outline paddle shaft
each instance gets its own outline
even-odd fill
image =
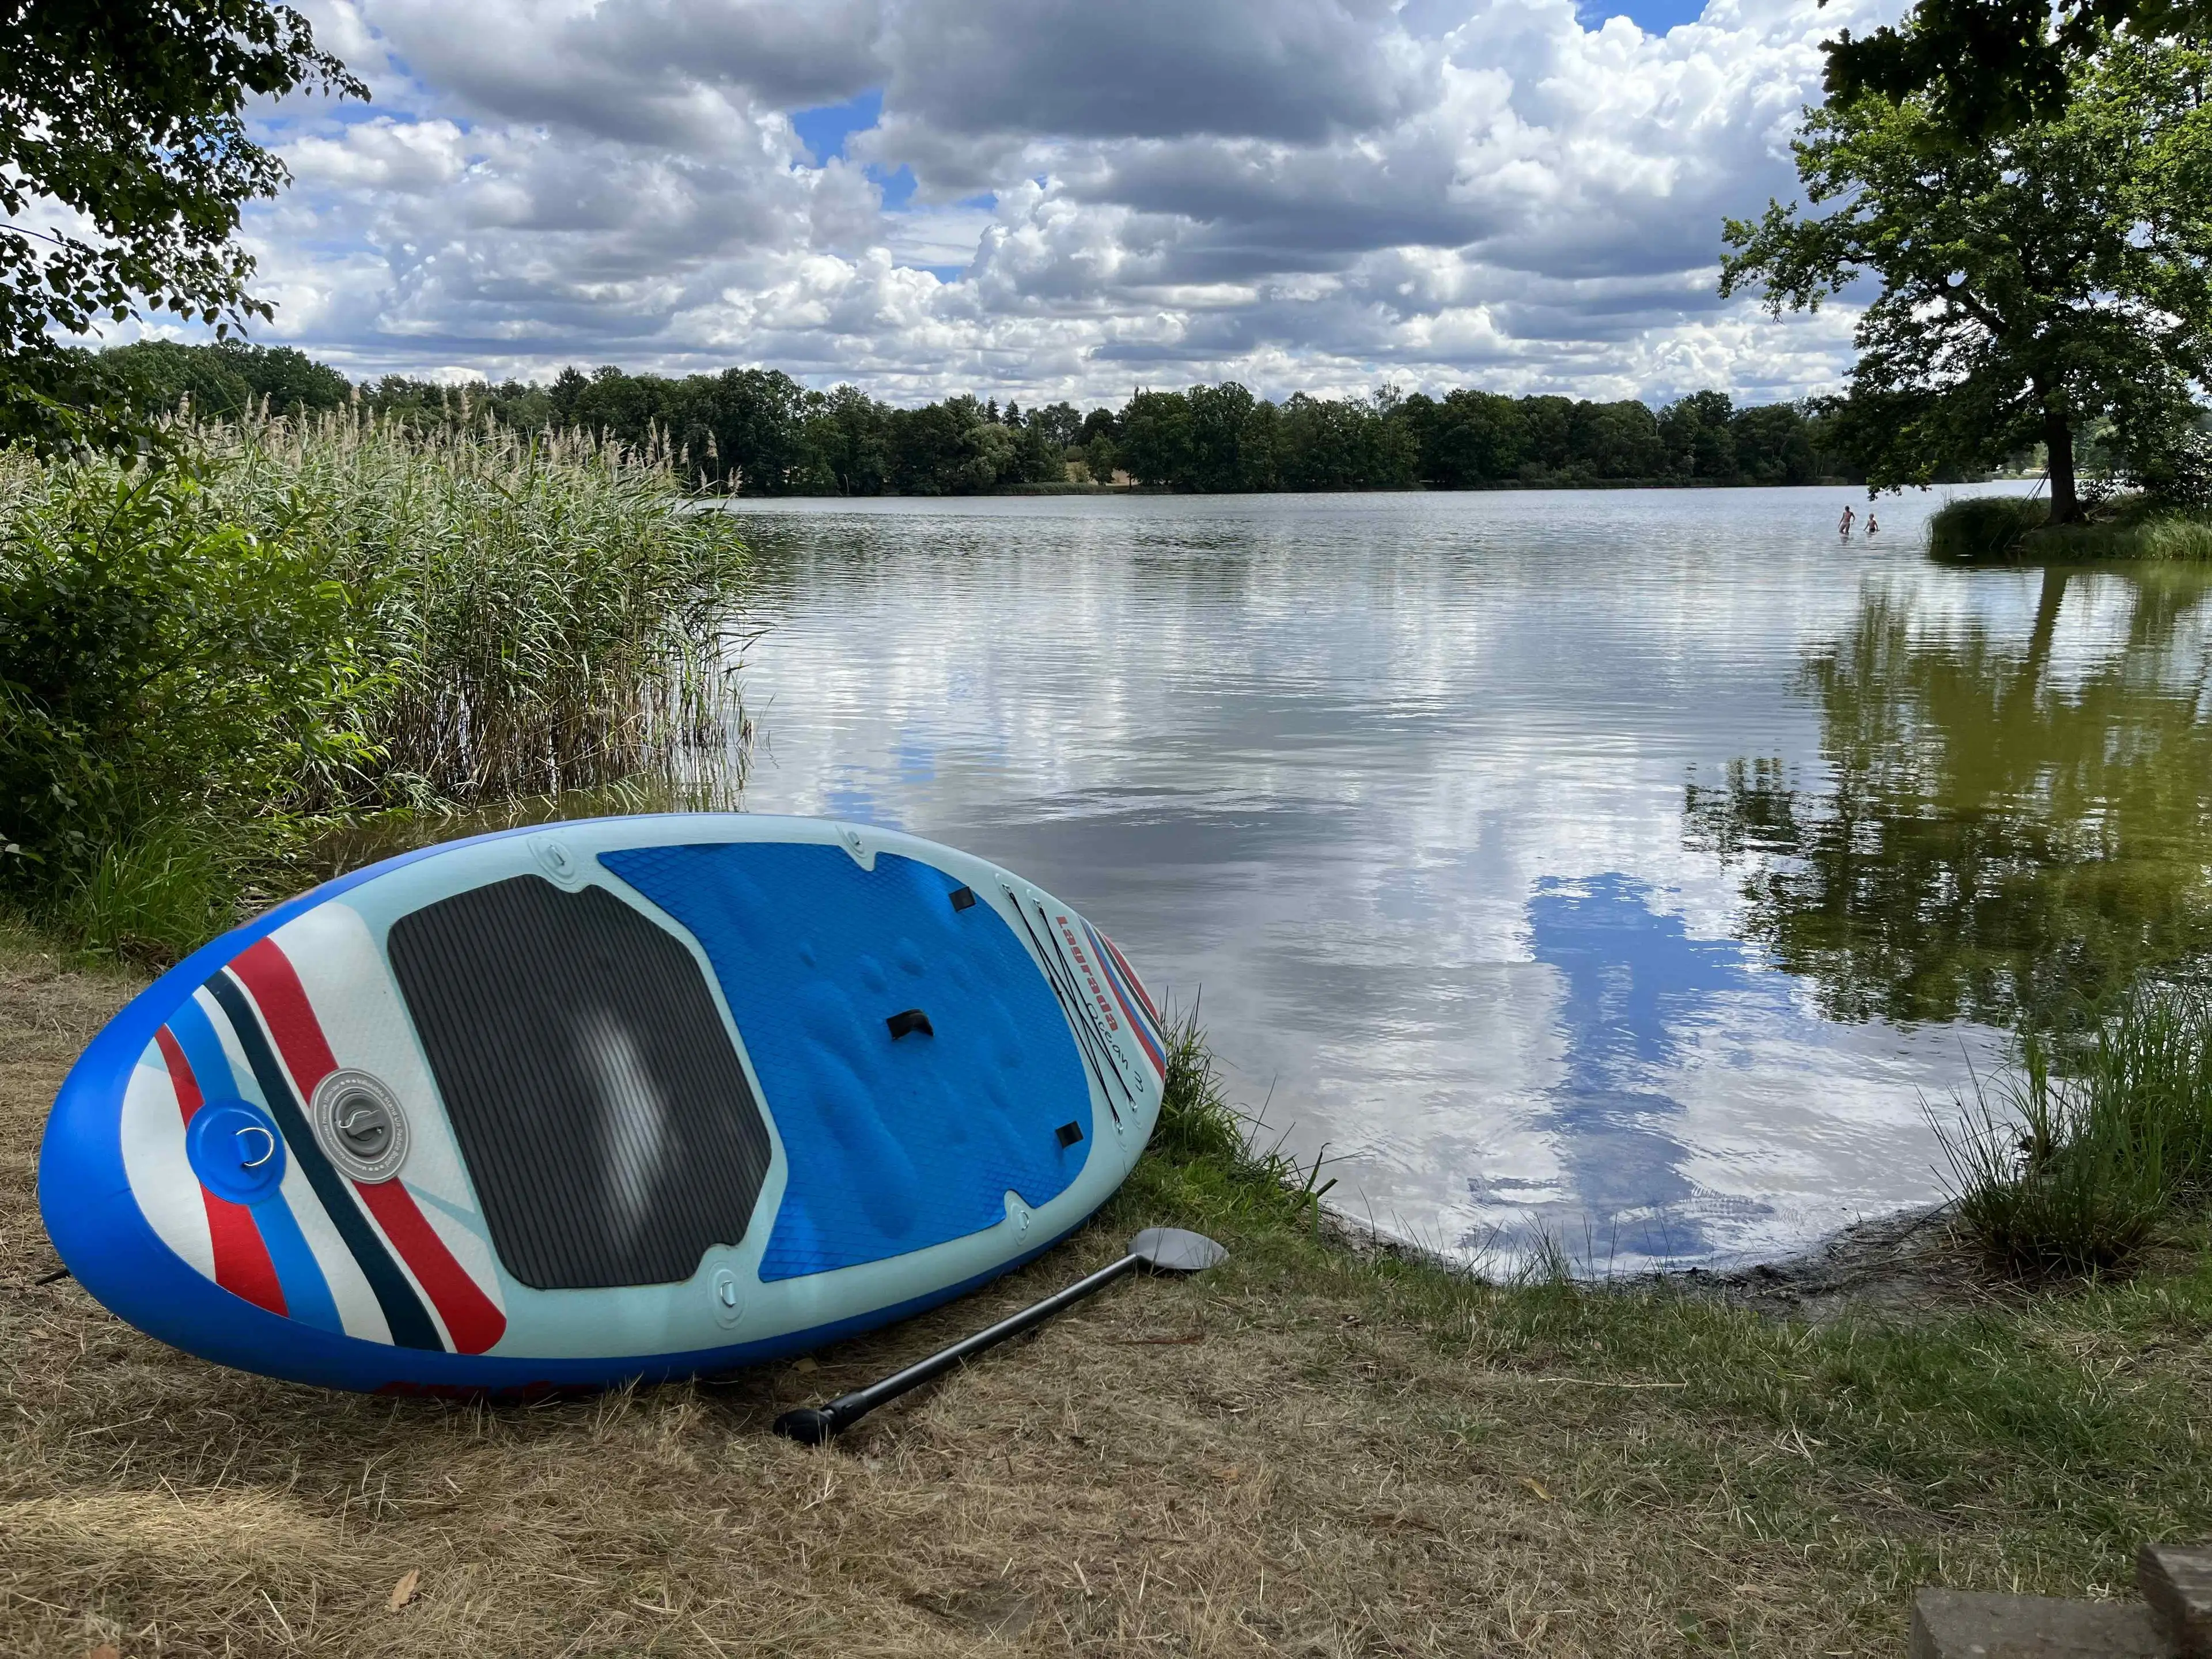
[[[776,1420],[776,1430],[810,1443],[818,1443],[846,1428],[876,1407],[901,1395],[971,1358],[1040,1323],[1069,1306],[1095,1293],[1139,1266],[1145,1258],[1133,1253],[1055,1294],[869,1387],[840,1396],[818,1409],[790,1413]]]

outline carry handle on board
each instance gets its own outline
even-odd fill
[[[1045,1299],[874,1384],[836,1398],[818,1407],[802,1407],[783,1413],[772,1425],[775,1431],[804,1444],[823,1444],[876,1407],[908,1392],[965,1360],[1041,1322],[1141,1267],[1155,1272],[1184,1274],[1205,1270],[1227,1259],[1227,1251],[1216,1242],[1194,1232],[1171,1228],[1149,1228],[1134,1235],[1126,1256]]]

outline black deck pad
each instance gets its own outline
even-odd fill
[[[403,917],[390,928],[389,954],[505,1267],[520,1281],[543,1290],[661,1284],[689,1278],[707,1247],[741,1241],[771,1158],[768,1131],[702,971],[683,943],[602,888],[567,893],[538,876],[521,876],[459,894]]]

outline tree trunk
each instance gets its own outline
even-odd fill
[[[2068,572],[2046,566],[2043,572],[2039,601],[2019,686],[2032,697],[2048,663],[2068,582]]]
[[[2041,395],[2044,411],[2043,434],[2047,453],[2047,474],[2050,489],[2050,521],[2053,524],[2070,523],[2081,516],[2081,509],[2077,496],[2070,422],[2063,393]]]

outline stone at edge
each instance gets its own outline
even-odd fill
[[[2178,1659],[2178,1649],[2162,1633],[2147,1609],[2136,1604],[1959,1591],[1922,1589],[1916,1596],[1911,1650],[1911,1659]]]
[[[2137,1581],[2142,1595],[2186,1659],[2212,1659],[2212,1546],[2180,1549],[2144,1543],[2137,1556]]]

